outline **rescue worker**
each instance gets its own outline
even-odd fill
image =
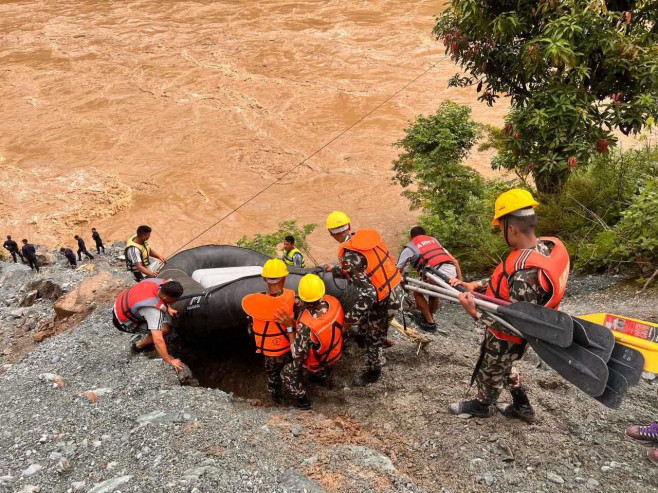
[[[412,265],[419,275],[423,276],[425,268],[435,269],[449,278],[463,279],[459,263],[441,244],[436,238],[426,235],[425,229],[421,226],[414,226],[410,232],[410,240],[401,253],[397,265],[398,269],[402,272],[408,262]],[[416,304],[424,319],[415,320],[422,329],[430,331],[436,331],[436,325],[433,316],[439,305],[439,298],[430,297],[429,301],[421,293],[413,292]],[[428,282],[434,284],[430,279],[424,279]]]
[[[77,235],[73,237],[76,239],[78,246],[77,254],[78,256],[78,261],[82,261],[82,254],[84,253],[86,257],[93,261],[94,257],[87,251],[85,243],[83,239]]]
[[[302,253],[295,245],[295,239],[293,235],[289,235],[285,237],[283,244],[284,248],[282,259],[286,265],[304,268],[306,267],[305,261],[304,257]]]
[[[331,367],[341,356],[343,340],[342,331],[343,327],[344,311],[338,299],[325,293],[326,288],[322,279],[314,274],[307,274],[299,281],[298,296],[301,303],[301,314],[296,322],[282,308],[277,313],[276,322],[295,328],[295,335],[291,347],[292,361],[286,365],[282,373],[283,383],[289,394],[296,398],[295,407],[306,410],[312,407],[302,380],[304,369],[321,382],[329,381],[331,374]]]
[[[23,244],[21,249],[24,261],[26,261],[32,270],[36,270],[38,274],[40,272],[38,260],[36,253],[35,245],[28,243],[28,239],[23,239],[22,242]]]
[[[288,270],[284,262],[280,259],[270,259],[264,264],[262,275],[268,291],[246,295],[242,301],[242,307],[250,318],[249,332],[254,336],[256,345],[256,353],[263,353],[265,370],[267,377],[267,389],[276,404],[283,404],[283,392],[281,372],[285,365],[292,361],[290,346],[294,326],[277,322],[276,318],[286,314],[296,320],[295,291],[284,288]]]
[[[346,278],[357,291],[358,297],[353,307],[344,316],[344,331],[360,326],[365,332],[366,366],[365,371],[355,377],[351,385],[362,387],[375,382],[381,377],[382,351],[387,344],[387,334],[389,325],[395,314],[401,307],[404,292],[401,285],[401,275],[387,247],[382,240],[380,232],[366,229],[352,232],[349,218],[344,212],[334,211],[327,216],[326,227],[332,237],[340,243],[337,266],[327,265],[325,269],[336,277]]]
[[[157,276],[157,273],[148,269],[150,262],[150,257],[158,259],[165,263],[167,259],[153,250],[150,246],[149,241],[152,230],[149,226],[143,225],[137,228],[136,234],[130,237],[127,241],[124,253],[126,262],[127,270],[132,272],[137,283],[145,278],[152,278]]]
[[[66,248],[62,247],[61,249],[60,247],[60,253],[61,253],[65,256],[69,263],[72,269],[75,269],[77,266],[76,258],[74,253],[70,248]]]
[[[18,244],[12,239],[11,235],[7,235],[7,240],[3,243],[3,247],[10,253],[14,263],[17,263],[17,256],[20,257],[22,262],[25,261],[21,252],[18,248]]]
[[[105,248],[101,237],[96,228],[91,228],[92,234],[92,239],[94,240],[97,251],[97,254],[101,254],[101,248],[104,254],[105,252]]]
[[[563,243],[558,238],[546,237],[536,238],[535,233],[537,218],[535,208],[539,205],[527,190],[513,189],[502,194],[497,198],[492,226],[499,226],[505,240],[512,250],[496,268],[490,279],[466,283],[453,278],[450,283],[466,287],[470,292],[461,293],[459,299],[463,307],[474,319],[483,321],[487,327],[483,341],[481,353],[473,375],[478,387],[477,399],[451,404],[448,409],[455,414],[467,414],[480,417],[489,417],[495,413],[497,400],[504,386],[510,389],[513,403],[500,408],[501,413],[508,417],[519,418],[529,422],[534,420],[535,414],[528,398],[520,376],[513,364],[524,355],[527,343],[521,338],[510,334],[497,322],[482,316],[475,304],[473,295],[470,291],[486,291],[487,295],[514,302],[521,301],[557,308],[563,298],[567,284],[570,262],[568,253]]]
[[[176,302],[183,294],[183,288],[180,282],[172,280],[167,281],[163,279],[154,278],[145,280],[121,292],[117,298],[113,310],[113,324],[120,331],[133,334],[147,334],[140,339],[133,340],[131,347],[132,353],[139,353],[147,350],[154,345],[156,350],[164,362],[172,366],[177,372],[186,368],[180,359],[174,358],[169,354],[164,337],[171,331],[172,318],[178,313],[170,305]]]

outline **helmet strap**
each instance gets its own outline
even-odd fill
[[[511,247],[508,237],[508,233],[509,219],[508,215],[506,215],[501,218],[502,222],[502,226],[503,234],[506,244]]]

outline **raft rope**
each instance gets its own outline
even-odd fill
[[[182,245],[166,257],[172,256],[202,236],[245,206],[257,198],[319,153],[355,127],[378,110],[383,106],[444,61],[449,58],[446,56],[438,62],[430,65],[422,72],[384,100],[374,108],[360,118],[355,122],[347,127],[334,137],[308,156],[265,187],[244,201],[239,205],[221,217],[215,222],[204,230]]]

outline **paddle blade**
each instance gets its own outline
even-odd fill
[[[640,381],[644,366],[644,357],[642,353],[634,349],[619,343],[615,343],[611,356],[608,362],[609,367],[624,376],[630,386],[637,385]]]
[[[517,302],[507,306],[499,306],[497,312],[527,338],[535,338],[565,348],[571,345],[573,340],[573,321],[571,317],[565,313],[538,305],[533,304],[526,302]]]
[[[590,396],[597,397],[604,393],[608,379],[608,368],[603,360],[598,356],[576,344],[563,348],[545,342],[536,338],[528,338],[527,340],[538,356],[564,378]]]
[[[585,320],[574,318],[574,341],[600,357],[607,363],[610,357],[615,344],[615,339],[612,331],[604,327]]]
[[[611,368],[608,368],[609,375],[605,390],[603,394],[595,399],[607,407],[614,409],[618,408],[621,404],[622,400],[628,389],[628,382],[622,375]]]

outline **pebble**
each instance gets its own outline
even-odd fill
[[[29,477],[32,476],[37,473],[42,469],[41,465],[34,463],[36,464],[31,464],[28,468],[22,471],[21,476],[25,477]]]
[[[494,482],[494,478],[492,474],[487,472],[487,473],[484,474],[484,480],[487,486],[489,486],[493,485]]]
[[[73,492],[78,493],[84,491],[86,485],[85,481],[81,481],[77,482],[73,482],[71,485]]]
[[[654,373],[648,372],[643,372],[642,375],[642,377],[644,380],[651,381],[655,380],[656,376]]]
[[[57,466],[57,470],[60,474],[64,472],[70,468],[70,463],[67,458],[62,457],[59,461]]]
[[[563,478],[555,473],[549,472],[547,474],[547,479],[553,483],[558,484],[562,484],[565,482]]]
[[[602,466],[600,470],[603,472],[608,472],[612,470],[612,467],[608,466]]]
[[[58,354],[51,359],[51,363],[54,364],[60,361],[61,359],[61,358]]]
[[[463,419],[468,419],[472,418],[472,415],[467,413],[463,413],[458,415],[458,418]]]
[[[291,427],[291,432],[293,436],[298,437],[302,434],[303,428],[303,427],[299,425],[295,425]]]
[[[600,484],[597,480],[593,478],[589,478],[588,480],[587,478],[586,487],[589,489],[595,489],[599,488]]]

